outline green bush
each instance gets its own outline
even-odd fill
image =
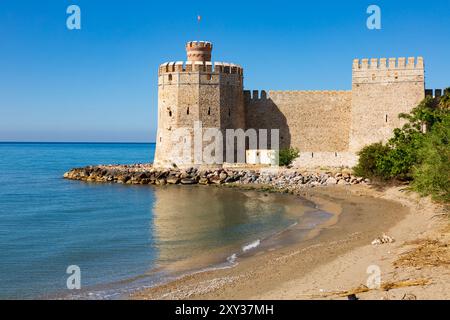
[[[450,117],[448,114],[445,120],[440,123],[436,124],[430,132],[425,137],[423,145],[418,152],[419,160],[413,171],[413,180],[412,185],[413,189],[423,195],[432,195],[434,199],[446,201],[450,201],[450,146],[449,142],[450,138]]]
[[[383,167],[381,171],[386,179],[398,179],[407,180],[411,179],[413,166],[418,162],[418,151],[421,147],[424,139],[424,135],[422,132],[413,130],[409,132],[399,129],[394,129],[394,137],[389,140],[388,144],[389,151],[384,158],[380,161],[380,165]]]
[[[281,149],[279,152],[279,165],[282,166],[286,166],[291,164],[293,160],[297,158],[299,155],[299,150],[295,148],[290,147],[290,148]]]
[[[424,195],[431,195],[436,199],[441,199],[445,201],[450,201],[449,191],[450,187],[450,89],[446,89],[443,97],[439,98],[426,97],[423,101],[408,114],[399,115],[408,122],[402,127],[394,130],[394,134],[387,144],[377,143],[365,147],[358,153],[359,157],[358,165],[354,168],[355,174],[365,177],[376,178],[383,180],[395,179],[412,180],[413,189]]]
[[[391,165],[385,160],[389,152],[391,151],[389,147],[380,143],[376,143],[364,147],[358,154],[359,158],[358,164],[353,170],[356,175],[369,178],[377,178],[386,179],[390,177],[387,174],[390,170]]]

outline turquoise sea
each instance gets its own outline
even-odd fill
[[[0,143],[0,299],[26,298],[30,299],[53,298],[111,299],[124,297],[133,290],[161,282],[184,273],[212,266],[223,267],[231,265],[252,251],[272,244],[271,237],[294,225],[301,224],[306,231],[330,217],[327,213],[317,211],[311,203],[285,196],[201,186],[169,186],[161,187],[87,183],[66,180],[61,177],[70,168],[96,164],[127,164],[152,162],[155,144],[59,143]],[[65,269],[72,265],[79,266],[81,273],[81,290],[68,290],[66,283],[68,276]]]

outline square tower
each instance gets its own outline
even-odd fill
[[[350,141],[349,145],[350,151],[356,153],[369,144],[379,142],[385,142],[392,137],[393,130],[403,125],[404,121],[397,116],[401,113],[408,113],[425,98],[424,63],[422,57],[405,59],[407,58],[357,59],[353,61],[351,120]]]

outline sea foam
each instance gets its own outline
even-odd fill
[[[249,244],[242,247],[242,251],[245,252],[255,248],[259,246],[261,242],[259,239]]]
[[[237,258],[237,256],[235,253],[231,255],[232,256],[227,257],[227,261],[232,264],[234,264]]]

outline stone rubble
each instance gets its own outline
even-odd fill
[[[379,245],[383,244],[392,243],[396,241],[391,237],[385,234],[384,234],[380,237],[378,237],[371,242],[372,245]]]

